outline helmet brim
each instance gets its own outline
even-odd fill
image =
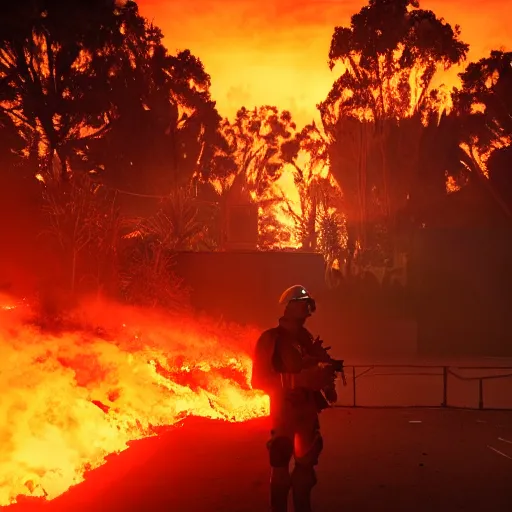
[[[290,302],[296,302],[294,301],[301,302],[306,301],[308,304],[310,312],[313,313],[316,311],[316,302],[312,297],[308,296],[303,296],[305,297],[300,297],[292,299]]]

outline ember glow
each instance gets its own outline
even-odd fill
[[[2,357],[0,361],[0,384],[2,391],[0,401],[2,457],[0,463],[0,506],[14,503],[20,495],[54,498],[84,480],[85,473],[103,464],[108,454],[125,450],[130,441],[157,434],[156,427],[176,424],[185,417],[192,415],[237,422],[268,414],[268,397],[250,388],[251,364],[249,354],[257,334],[250,329],[238,330],[185,316],[165,317],[149,312],[96,303],[84,306],[73,317],[69,327],[56,334],[47,334],[29,322],[33,314],[28,306],[3,299],[2,303],[0,335]]]
[[[319,118],[315,105],[324,99],[338,75],[328,69],[326,62],[330,39],[335,25],[346,26],[352,15],[368,2],[352,0],[343,1],[325,0],[320,2],[297,0],[240,0],[228,3],[224,0],[198,0],[192,3],[157,0],[138,0],[142,14],[156,21],[166,35],[166,43],[169,48],[189,48],[202,59],[213,78],[212,92],[222,115],[233,117],[242,104],[246,106],[273,104],[282,109],[289,109],[297,123],[301,126]],[[468,61],[477,60],[487,55],[491,48],[511,47],[512,35],[509,29],[509,20],[512,13],[512,4],[504,0],[468,3],[461,0],[423,0],[420,7],[432,10],[441,17],[460,24],[463,30],[463,39],[471,44]],[[461,69],[453,68],[448,72],[439,74],[435,87],[444,84],[449,89],[459,84],[457,74]]]

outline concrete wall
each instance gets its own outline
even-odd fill
[[[319,295],[325,292],[324,265],[322,255],[309,253],[265,252],[181,252],[177,257],[175,270],[192,289],[192,302],[195,307],[212,315],[227,318],[243,324],[254,324],[264,326],[273,326],[280,314],[281,310],[277,302],[283,290],[295,284],[301,284],[310,289],[312,294]]]
[[[399,357],[410,357],[416,355],[416,327],[415,322],[400,315],[389,314],[380,304],[370,309],[364,300],[360,300],[360,291],[357,287],[329,290],[325,283],[323,257],[318,254],[293,252],[235,252],[197,253],[187,252],[178,255],[175,269],[192,289],[192,300],[193,306],[217,318],[221,317],[243,324],[255,325],[263,329],[275,326],[283,310],[278,304],[279,295],[292,284],[301,284],[308,288],[317,301],[317,311],[308,322],[308,326],[315,335],[320,334],[327,344],[333,347],[333,354],[337,357],[358,360],[392,359]]]

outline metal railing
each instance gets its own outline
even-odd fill
[[[512,378],[512,366],[455,366],[400,364],[393,365],[389,364],[377,364],[375,365],[346,365],[347,379],[351,383],[352,391],[352,398],[351,403],[337,403],[341,407],[434,407],[455,408],[501,410],[512,410],[512,383],[508,394],[510,404],[505,407],[485,407],[484,398],[484,383],[488,381]],[[363,405],[358,402],[358,381],[363,378],[374,377],[386,377],[384,376],[405,377],[437,377],[442,378],[442,400],[435,405]],[[461,381],[478,383],[478,407],[455,405],[449,403],[449,376]],[[463,371],[482,372],[508,372],[503,373],[472,376],[460,375]]]

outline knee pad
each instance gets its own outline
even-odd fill
[[[277,437],[270,440],[267,446],[269,451],[270,463],[271,467],[288,467],[292,456],[294,447],[293,445],[293,441],[287,437]]]
[[[319,460],[320,455],[323,450],[323,439],[320,433],[321,432],[317,432],[308,452],[303,455],[303,456],[296,458],[296,464],[302,466],[307,466],[312,467],[317,465]]]

